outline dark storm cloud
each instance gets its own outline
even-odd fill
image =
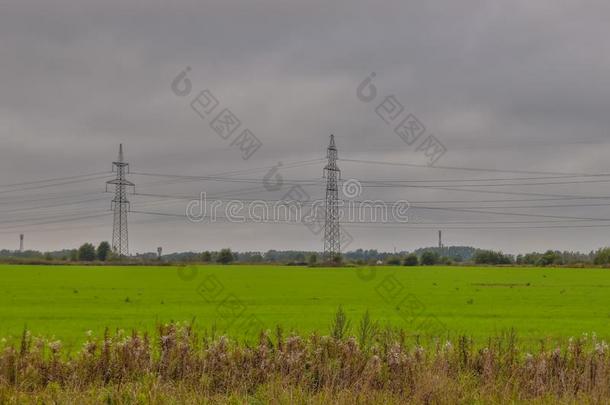
[[[610,63],[607,22],[610,6],[604,2],[491,2],[487,1],[377,2],[348,1],[328,2],[239,1],[151,3],[131,2],[13,1],[0,4],[0,136],[1,184],[106,170],[122,141],[134,170],[201,175],[322,157],[329,133],[336,133],[341,157],[397,161],[421,161],[421,157],[399,139],[376,115],[373,107],[357,100],[356,87],[372,71],[381,97],[393,94],[449,149],[438,164],[571,172],[607,172],[610,85]],[[300,227],[269,225],[232,225],[198,226],[178,221],[149,224],[132,217],[131,237],[134,250],[153,250],[158,244],[172,250],[232,247],[240,249],[296,248],[319,249],[319,239]],[[264,144],[247,162],[189,108],[189,99],[176,97],[170,89],[171,80],[188,65],[195,92],[208,87]],[[514,251],[550,247],[587,249],[607,244],[606,229],[526,230],[522,231],[447,231],[447,244],[471,244]],[[433,231],[407,231],[381,228],[354,230],[354,247],[407,249],[434,242]],[[491,176],[485,173],[365,166],[343,162],[344,178],[427,179]],[[85,239],[108,239],[109,228],[92,228],[79,231],[44,232],[28,230],[29,242],[41,249],[73,245]],[[483,199],[490,195],[442,190],[364,190],[376,198],[420,200]],[[165,186],[145,185],[155,179],[139,178],[144,191],[196,195],[204,188],[216,192],[237,187],[224,184],[190,183]],[[603,184],[510,188],[514,191],[605,195]],[[456,220],[511,220],[502,216],[471,216],[421,211],[413,214],[425,222]],[[285,178],[320,178],[322,166],[284,172]],[[559,212],[565,215],[610,217],[607,208]],[[16,235],[0,234],[2,246],[12,247]],[[179,203],[163,209],[181,212]],[[312,187],[310,192],[318,198],[322,191]],[[91,209],[107,209],[103,202]],[[87,190],[105,187],[87,184]],[[134,197],[134,206],[145,202]]]

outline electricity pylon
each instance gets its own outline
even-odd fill
[[[337,165],[338,152],[335,144],[334,135],[330,135],[330,143],[327,149],[327,154],[328,162],[324,169],[324,178],[326,178],[325,220],[324,233],[324,258],[327,260],[333,260],[336,255],[340,253],[340,236],[339,213],[339,206],[338,183],[340,179],[341,172]]]
[[[128,232],[127,213],[129,210],[129,202],[127,199],[127,186],[135,187],[134,183],[128,181],[125,177],[129,170],[129,164],[124,161],[122,144],[120,144],[118,159],[113,162],[113,172],[116,172],[116,178],[107,182],[106,184],[115,185],[115,195],[112,201],[111,208],[114,212],[112,247],[115,254],[121,257],[128,256],[129,252],[128,245]]]

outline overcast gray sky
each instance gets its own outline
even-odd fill
[[[103,175],[76,182],[20,183],[109,171],[121,142],[133,172],[204,176],[240,170],[235,178],[262,179],[268,168],[282,161],[283,188],[267,192],[260,183],[204,181],[177,182],[167,178],[131,174],[139,192],[158,196],[130,196],[133,211],[182,214],[187,201],[158,197],[169,194],[188,196],[229,192],[237,198],[279,199],[288,191],[291,179],[318,181],[305,187],[313,199],[323,197],[322,161],[289,168],[290,163],[323,158],[330,133],[335,133],[341,159],[427,164],[416,143],[408,146],[374,110],[390,94],[404,106],[404,114],[412,113],[448,150],[431,168],[339,161],[343,179],[416,181],[417,187],[363,187],[362,198],[397,200],[478,211],[472,212],[411,208],[411,224],[347,226],[355,241],[347,248],[409,249],[436,244],[436,229],[444,229],[446,245],[472,245],[514,252],[554,248],[586,251],[610,244],[610,198],[565,200],[558,196],[610,197],[607,176],[514,180],[512,186],[496,186],[510,181],[497,179],[553,176],[533,172],[610,174],[610,111],[610,3],[602,1],[386,1],[382,2],[344,1],[206,1],[140,2],[123,0],[91,3],[83,1],[4,1],[0,3],[0,183],[0,196],[0,248],[17,248],[19,232],[25,233],[27,248],[54,249],[111,239],[111,218],[108,214],[112,193],[106,193]],[[320,238],[299,224],[193,224],[180,217],[133,213],[129,215],[131,252],[151,251],[162,245],[166,251],[217,249],[228,246],[236,250],[321,249]],[[264,145],[245,161],[237,147],[216,134],[209,123],[221,108],[228,108]],[[220,101],[213,115],[202,120],[189,104],[205,88]],[[367,104],[357,97],[357,87],[373,71],[377,97]],[[191,93],[178,97],[172,90],[171,83],[188,65]],[[441,167],[496,168],[498,172],[468,171]],[[465,179],[452,189],[437,180]]]

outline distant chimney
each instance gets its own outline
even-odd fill
[[[24,248],[24,234],[20,234],[20,246],[19,251],[22,252],[23,252]]]
[[[162,253],[162,247],[158,247],[157,250],[158,255],[158,259],[161,259]]]

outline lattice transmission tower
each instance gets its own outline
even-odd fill
[[[120,144],[118,157],[117,161],[113,161],[113,172],[116,172],[116,178],[107,182],[107,185],[115,185],[115,195],[112,201],[111,208],[114,212],[112,247],[114,253],[120,257],[128,256],[129,252],[128,245],[128,229],[127,214],[129,210],[129,202],[127,199],[127,187],[135,187],[134,183],[127,180],[126,175],[129,171],[129,164],[124,161],[122,144]]]
[[[340,179],[341,172],[337,165],[338,152],[335,144],[334,135],[330,135],[330,143],[327,149],[327,154],[328,162],[324,169],[324,178],[326,178],[325,220],[324,233],[324,256],[326,260],[333,260],[337,254],[340,254],[340,236],[339,213],[339,202],[338,183]]]

